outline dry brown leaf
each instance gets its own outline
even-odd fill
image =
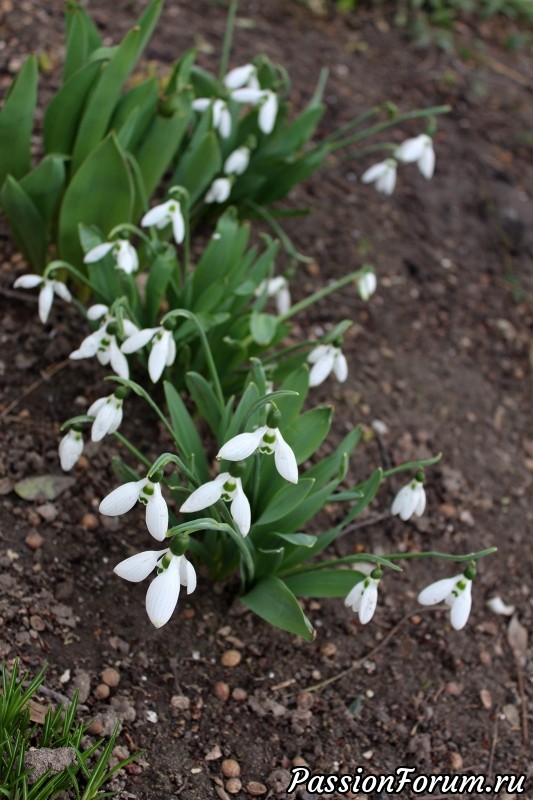
[[[508,642],[512,650],[517,663],[523,668],[525,668],[527,659],[528,635],[527,630],[519,621],[516,615],[512,617],[509,623],[507,631],[507,636]]]

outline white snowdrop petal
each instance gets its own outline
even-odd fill
[[[166,364],[168,344],[167,338],[163,335],[154,337],[148,363],[148,369],[150,377],[154,384],[158,381],[162,374]]]
[[[217,459],[224,459],[232,461],[237,461],[245,459],[252,455],[259,446],[261,438],[267,430],[267,426],[262,426],[254,432],[240,434],[234,437],[224,444],[217,455]]]
[[[97,262],[102,259],[112,250],[115,245],[114,242],[105,242],[95,246],[86,253],[83,259],[84,263],[93,263]]]
[[[233,151],[227,158],[224,164],[223,170],[226,175],[231,174],[242,174],[248,167],[250,156],[250,149],[244,146]]]
[[[151,621],[156,628],[162,627],[170,619],[178,601],[180,590],[179,558],[173,557],[169,566],[153,580],[148,589],[146,597],[146,610]]]
[[[280,475],[288,481],[292,483],[298,483],[298,469],[296,459],[293,450],[285,441],[282,436],[281,432],[277,428],[274,454],[275,464],[277,470]]]
[[[333,349],[329,349],[322,357],[316,361],[311,370],[309,378],[309,387],[315,387],[323,383],[333,369],[335,358],[335,354]]]
[[[472,602],[471,591],[471,587],[472,581],[465,579],[467,584],[466,588],[460,592],[459,596],[455,598],[450,610],[450,619],[452,627],[456,630],[461,630],[466,624],[470,614]]]
[[[369,183],[373,182],[377,180],[384,175],[388,168],[387,162],[381,162],[373,165],[364,172],[360,180],[364,183]]]
[[[309,353],[307,357],[307,361],[312,364],[313,364],[325,356],[332,347],[329,345],[318,345]]]
[[[444,601],[452,591],[457,583],[463,576],[454,576],[454,577],[442,579],[431,584],[424,588],[418,595],[418,603],[422,605],[434,605]]]
[[[225,87],[230,90],[234,90],[242,87],[249,82],[250,78],[255,74],[256,69],[254,65],[248,62],[247,64],[234,68],[227,73],[223,80]]]
[[[116,261],[119,268],[128,274],[130,274],[138,270],[139,264],[137,252],[128,240],[120,240]]]
[[[114,433],[119,427],[122,421],[123,415],[122,404],[121,402],[119,406],[115,405],[113,407],[113,415],[109,423],[107,433],[110,434]]]
[[[83,439],[81,433],[71,429],[61,440],[59,447],[59,454],[61,467],[65,471],[71,470],[77,462],[83,451],[84,445]]]
[[[141,219],[141,226],[145,227],[154,226],[152,225],[161,226],[167,224],[170,220],[169,204],[173,201],[169,201],[156,206],[149,210]]]
[[[397,147],[394,153],[395,158],[396,158],[404,163],[411,163],[417,161],[422,156],[426,143],[426,138],[424,134],[405,140],[402,144]]]
[[[26,288],[24,289],[34,288],[40,285],[44,282],[44,278],[42,276],[31,274],[23,275],[16,279],[13,285],[14,288]]]
[[[158,561],[169,549],[158,551],[147,551],[136,554],[122,561],[114,567],[113,572],[120,577],[133,582],[139,582],[145,579],[155,568]]]
[[[92,357],[96,355],[105,331],[103,328],[102,328],[87,336],[81,343],[79,348],[70,354],[69,358],[75,360]]]
[[[132,509],[139,497],[140,492],[147,482],[146,478],[141,480],[128,482],[118,487],[106,496],[101,502],[99,506],[100,513],[110,516],[116,516],[127,512]]]
[[[221,109],[219,122],[217,127],[220,134],[223,138],[227,138],[231,135],[232,121],[231,113],[224,103],[224,107]]]
[[[239,529],[240,533],[245,537],[249,532],[251,524],[251,511],[249,502],[242,488],[242,484],[240,479],[237,479],[237,488],[235,496],[231,503],[230,510],[231,514]]]
[[[130,336],[122,343],[121,347],[122,353],[130,354],[143,348],[155,335],[160,329],[156,327],[154,328],[148,328],[140,330]]]
[[[354,612],[358,612],[361,601],[363,591],[362,582],[359,582],[352,588],[345,599],[345,606],[350,607]]]
[[[54,281],[53,285],[53,289],[56,295],[66,302],[72,302],[72,295],[65,284],[60,281]]]
[[[427,145],[424,150],[417,164],[420,172],[427,180],[431,179],[434,173],[435,163],[435,154],[432,145]]]
[[[108,313],[109,309],[108,305],[102,304],[94,304],[88,308],[87,313],[87,318],[92,321],[98,320],[103,316]]]
[[[171,332],[169,332],[167,348],[167,354],[165,363],[167,367],[172,365],[175,360],[177,352],[176,343],[174,337]]]
[[[232,92],[232,99],[240,103],[249,103],[254,105],[260,102],[265,96],[265,91],[256,88],[245,87],[236,90]]]
[[[154,492],[152,496],[149,500],[146,506],[146,522],[149,533],[159,541],[164,541],[168,528],[169,515],[167,504],[163,496],[160,484],[156,483],[154,485]]]
[[[232,477],[227,473],[223,473],[214,480],[206,483],[201,486],[192,493],[182,505],[179,510],[184,513],[190,513],[202,510],[212,505],[220,499],[222,495],[223,487],[224,482]]]
[[[107,401],[108,397],[102,397],[104,398],[99,398],[93,402],[90,406],[87,411],[87,416],[95,416]]]
[[[258,121],[259,127],[263,133],[267,135],[271,133],[275,125],[278,108],[278,101],[277,96],[273,91],[268,91],[266,101],[261,106],[259,112]]]
[[[115,419],[116,410],[109,400],[97,411],[91,430],[91,438],[93,442],[97,442],[104,438],[105,435],[109,433],[111,427]]]
[[[128,319],[123,319],[122,322],[123,330],[126,337],[130,337],[139,332],[139,329],[135,323]]]
[[[129,379],[129,368],[127,358],[119,348],[114,336],[112,336],[109,348],[109,360],[112,368],[116,374],[124,379]]]
[[[195,98],[192,103],[192,107],[195,111],[202,112],[206,110],[212,103],[212,100],[209,98]]]
[[[376,182],[376,189],[382,193],[388,195],[392,195],[394,191],[396,183],[396,176],[397,178],[396,169],[391,168],[381,176]]]
[[[346,358],[343,353],[339,351],[336,355],[334,360],[333,369],[334,373],[336,377],[339,382],[345,382],[348,376],[348,367]]]
[[[187,587],[187,594],[191,594],[196,589],[197,581],[196,573],[193,565],[189,562],[185,556],[182,556],[179,567],[180,573],[180,584]]]
[[[179,203],[175,201],[176,208],[171,213],[171,217],[174,239],[177,244],[181,244],[185,237],[185,224]]]
[[[423,513],[425,509],[426,505],[426,494],[423,485],[419,484],[415,491],[416,497],[416,504],[414,510],[415,515],[420,517]]]
[[[377,605],[378,597],[378,586],[376,580],[371,580],[370,584],[363,591],[358,612],[360,621],[362,624],[366,624],[372,619]]]
[[[284,315],[290,310],[291,306],[291,297],[288,288],[284,287],[277,293],[276,302],[276,307],[279,315]]]
[[[53,301],[54,292],[52,283],[48,281],[44,281],[43,285],[39,294],[38,303],[38,307],[39,317],[42,323],[45,324],[49,317]]]

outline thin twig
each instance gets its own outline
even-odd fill
[[[489,755],[489,759],[487,767],[487,780],[490,781],[492,776],[493,765],[496,747],[498,739],[498,718],[499,710],[496,706],[492,735],[491,746]]]

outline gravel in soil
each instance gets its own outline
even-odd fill
[[[323,301],[300,325],[317,333],[345,317],[355,320],[344,344],[351,370],[347,384],[325,383],[314,396],[336,406],[335,438],[360,421],[368,432],[348,475],[355,483],[378,463],[387,466],[442,450],[443,462],[428,472],[428,509],[423,517],[405,524],[389,515],[390,502],[402,478],[385,485],[357,528],[338,543],[338,552],[434,549],[461,553],[497,544],[500,554],[481,564],[470,621],[464,632],[452,632],[445,613],[418,609],[415,596],[422,585],[450,573],[445,564],[411,564],[403,575],[382,581],[376,618],[364,629],[339,601],[305,602],[306,610],[319,634],[311,645],[268,627],[238,604],[234,584],[212,586],[202,578],[195,594],[183,599],[168,626],[154,631],[143,612],[145,586],[125,585],[111,574],[115,563],[147,544],[141,511],[110,519],[97,514],[99,500],[116,484],[108,465],[117,445],[89,446],[68,484],[51,500],[23,501],[13,491],[14,482],[37,475],[61,476],[56,452],[60,423],[103,393],[102,373],[87,362],[68,363],[68,356],[84,335],[84,326],[70,308],[58,307],[44,329],[36,319],[36,299],[10,289],[24,265],[11,252],[3,222],[0,282],[0,417],[3,445],[0,463],[0,657],[7,662],[18,656],[27,670],[49,663],[46,685],[54,700],[77,691],[93,736],[109,735],[118,720],[122,726],[116,758],[142,748],[146,752],[118,778],[124,797],[142,800],[285,796],[291,767],[308,765],[312,772],[392,773],[400,765],[414,766],[419,773],[525,773],[532,768],[528,732],[533,660],[523,641],[532,620],[531,490],[533,467],[531,399],[533,216],[531,149],[533,71],[527,47],[511,56],[502,46],[513,28],[496,20],[460,26],[461,56],[411,48],[381,10],[316,19],[302,6],[277,1],[242,3],[231,65],[244,63],[261,50],[287,67],[293,81],[292,100],[300,108],[311,93],[321,65],[330,69],[323,134],[386,98],[408,108],[450,102],[452,113],[438,121],[436,175],[429,184],[412,168],[401,169],[396,194],[386,200],[356,181],[367,163],[339,158],[293,193],[292,205],[313,207],[314,215],[285,225],[299,250],[316,257],[295,282],[300,296],[367,260],[377,268],[380,290],[366,306],[347,294]],[[42,78],[42,100],[60,78],[62,4],[1,1],[4,36],[0,81],[5,88],[28,52],[46,53],[50,70]],[[201,63],[215,70],[224,30],[224,9],[203,0],[178,6],[169,3],[147,55],[163,71],[185,48],[196,45]],[[90,5],[98,24],[114,41],[137,18],[142,2],[116,2],[111,16],[108,3],[98,0]],[[127,427],[145,432],[145,452],[159,452],[162,435],[140,405],[132,404]],[[516,607],[514,626],[485,607],[495,594]],[[420,127],[394,133],[399,140]]]

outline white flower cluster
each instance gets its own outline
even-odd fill
[[[387,195],[392,195],[396,185],[397,169],[398,161],[404,163],[416,163],[421,174],[428,180],[432,178],[435,166],[435,155],[432,137],[425,133],[406,140],[395,149],[393,156],[372,166],[364,172],[361,178],[363,183],[374,183],[377,191]]]

